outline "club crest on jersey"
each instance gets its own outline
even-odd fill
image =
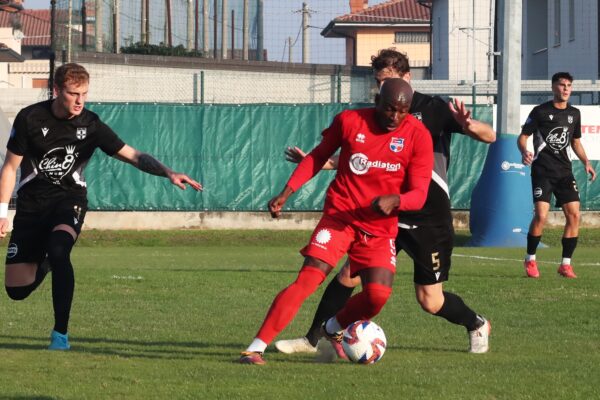
[[[559,151],[567,147],[568,143],[569,132],[568,131],[568,127],[556,127],[547,135],[546,140],[547,143],[550,148],[555,151]]]
[[[355,141],[359,143],[365,143],[366,135],[362,133],[358,133],[356,136],[356,137]]]
[[[551,113],[549,116],[550,121],[551,120],[552,121],[554,117]]]
[[[416,113],[412,113],[413,117],[414,117],[421,122],[423,121],[422,114],[421,112],[414,112]]]
[[[390,144],[390,150],[396,153],[402,151],[404,146],[404,138],[392,138]]]
[[[59,184],[61,179],[70,172],[74,165],[77,158],[77,153],[75,153],[75,146],[67,146],[65,147],[58,147],[51,150],[46,153],[38,164],[38,170],[54,183]]]
[[[87,130],[85,127],[81,127],[76,129],[76,138],[79,140],[84,140],[87,134]]]
[[[46,137],[47,133],[49,132],[49,128],[45,127],[42,127],[41,130],[44,137]]]
[[[574,116],[570,115],[568,117],[568,123],[571,124],[573,123],[573,117]]]

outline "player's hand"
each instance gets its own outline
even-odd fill
[[[198,182],[192,179],[186,175],[181,173],[174,172],[168,175],[170,181],[175,185],[184,190],[186,189],[186,184],[193,188],[194,190],[199,191],[203,189],[202,185]]]
[[[590,181],[594,181],[596,178],[596,173],[594,169],[590,163],[589,162],[585,164],[585,166],[586,174],[590,174],[590,178],[589,179]]]
[[[306,153],[301,150],[301,149],[295,146],[293,147],[287,147],[284,152],[286,160],[290,162],[296,163],[300,163],[303,160],[306,155]]]
[[[400,196],[395,194],[386,195],[380,196],[375,198],[371,204],[371,208],[376,212],[380,214],[388,216],[392,214],[396,210],[397,210],[400,204]]]
[[[282,209],[285,203],[289,197],[294,191],[287,185],[279,194],[271,199],[268,203],[268,208],[271,214],[272,218],[279,218]]]
[[[521,153],[522,155],[522,160],[523,164],[529,166],[532,164],[533,160],[533,153],[532,153],[528,151],[525,151]]]
[[[472,121],[471,115],[471,111],[466,108],[465,103],[456,99],[453,99],[448,103],[449,109],[457,123],[460,124],[464,131],[468,130],[468,128]]]
[[[6,237],[8,229],[9,223],[8,218],[0,218],[0,238],[2,238]]]

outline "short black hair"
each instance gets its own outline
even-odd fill
[[[569,82],[573,82],[574,79],[572,75],[568,72],[556,72],[552,77],[552,84],[556,83],[557,82],[561,79],[565,79],[569,81]]]

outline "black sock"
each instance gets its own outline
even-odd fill
[[[565,258],[572,258],[572,256],[577,245],[578,237],[567,238],[563,237],[561,241],[562,243],[562,257]]]
[[[331,281],[324,292],[315,314],[312,324],[306,336],[311,345],[316,346],[320,336],[320,328],[323,322],[335,315],[338,311],[342,309],[352,294],[354,288],[343,286],[335,276]]]
[[[34,282],[27,286],[11,287],[5,286],[6,291],[10,298],[14,300],[23,300],[29,296],[43,281],[47,274],[48,270],[43,268],[38,264],[35,277]]]
[[[541,239],[541,236],[533,236],[529,234],[527,234],[527,254],[532,255],[536,254],[536,251]]]
[[[440,310],[434,315],[444,318],[452,323],[464,326],[468,331],[472,331],[480,327],[484,322],[475,312],[468,307],[460,297],[452,293],[444,291],[444,302]]]
[[[54,330],[62,334],[67,334],[71,306],[74,290],[74,274],[73,267],[70,260],[70,254],[75,241],[69,232],[60,230],[51,233],[48,246],[48,257],[52,270],[52,293],[55,321]]]

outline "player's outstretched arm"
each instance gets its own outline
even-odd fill
[[[9,224],[7,216],[8,212],[8,205],[13,192],[16,180],[17,172],[23,158],[23,157],[15,154],[8,150],[7,149],[5,161],[0,171],[0,238],[4,238],[6,236]]]
[[[286,160],[293,163],[299,163],[303,160],[306,155],[306,153],[302,150],[296,146],[292,147],[287,147],[284,152]],[[332,170],[337,169],[338,164],[339,160],[339,156],[336,155],[329,158],[322,168],[324,170]]]
[[[449,109],[457,123],[461,125],[465,134],[476,140],[486,143],[493,143],[496,139],[496,133],[489,124],[471,118],[471,111],[466,108],[464,102],[455,99],[448,103]]]
[[[134,166],[140,170],[149,174],[166,177],[175,185],[182,189],[186,189],[186,184],[198,191],[203,189],[201,184],[182,173],[175,172],[150,155],[139,151],[128,145],[126,145],[113,156],[121,161],[126,162]]]
[[[573,138],[571,146],[574,152],[580,160],[584,165],[586,172],[586,174],[590,174],[590,180],[593,181],[596,179],[596,173],[589,160],[579,138]]]

